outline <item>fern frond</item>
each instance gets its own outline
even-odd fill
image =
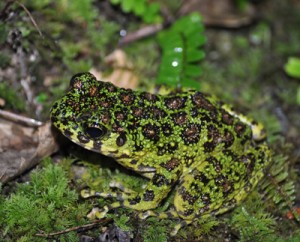
[[[291,180],[289,162],[287,162],[287,157],[281,154],[273,156],[273,163],[269,171],[269,175],[261,182],[260,189],[265,198],[269,202],[273,202],[274,204],[273,206],[277,208],[278,211],[286,212],[288,210],[293,210],[293,206],[295,198],[295,189],[294,182]]]
[[[157,80],[157,84],[164,84],[175,87],[189,87],[199,89],[199,84],[195,79],[200,76],[202,71],[198,64],[205,56],[204,51],[201,49],[205,42],[205,37],[203,33],[204,29],[200,15],[196,13],[190,14],[192,15],[185,16],[175,22],[170,29],[164,31],[157,37],[162,50],[162,56],[159,73]]]
[[[255,214],[252,212],[250,213],[245,207],[241,206],[237,210],[234,215],[231,222],[234,227],[239,230],[240,234],[240,241],[264,241],[270,236],[274,235],[275,223],[276,225],[274,218],[267,212],[263,211],[262,207],[257,210]]]

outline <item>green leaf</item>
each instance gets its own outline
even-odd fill
[[[122,1],[123,3],[122,8],[125,13],[127,13],[131,11],[132,10],[134,10],[134,0],[125,0],[127,1]]]
[[[187,76],[192,77],[196,77],[200,75],[201,73],[201,71],[200,66],[189,64],[187,65],[186,65],[184,70],[186,75]]]
[[[291,77],[300,78],[300,58],[292,57],[291,56],[288,60],[288,61],[284,68],[287,74],[291,76]]]
[[[191,48],[196,48],[201,46],[205,44],[206,40],[205,35],[204,37],[203,33],[197,32],[195,30],[194,34],[189,34],[187,40],[188,46]]]
[[[145,12],[146,6],[144,2],[145,1],[139,0],[141,1],[136,1],[135,5],[134,6],[134,12],[138,15],[140,16],[141,15]]]
[[[190,62],[194,62],[199,61],[203,59],[204,59],[205,55],[204,51],[198,50],[188,49],[187,52],[187,61]]]
[[[162,57],[158,76],[156,82],[159,84],[164,84],[176,87],[181,86],[199,89],[199,84],[196,80],[202,73],[201,67],[199,66],[198,62],[204,59],[205,55],[202,47],[205,42],[205,37],[203,33],[204,28],[199,14],[192,13],[191,15],[185,16],[178,20],[168,29],[162,32],[158,36],[158,41],[162,50]]]
[[[194,90],[198,90],[200,88],[200,84],[199,82],[192,79],[185,78],[183,82],[182,83],[182,87],[191,88],[196,89]]]
[[[109,1],[113,4],[118,4],[122,1],[120,0],[111,0]]]
[[[48,98],[48,95],[45,93],[43,92],[39,94],[36,98],[36,100],[37,102],[42,104],[46,102]]]

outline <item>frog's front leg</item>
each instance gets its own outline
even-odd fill
[[[181,169],[181,164],[176,167],[170,167],[166,165],[162,164],[162,166],[158,168],[152,178],[148,183],[146,187],[141,192],[137,193],[130,194],[122,192],[118,192],[113,194],[108,195],[108,193],[95,192],[93,195],[95,196],[108,197],[116,197],[118,201],[111,204],[105,206],[101,209],[96,212],[95,215],[96,217],[101,218],[105,217],[106,213],[112,209],[120,207],[124,207],[129,208],[140,211],[144,211],[156,208],[161,201],[167,196],[171,189],[179,178],[182,172]]]

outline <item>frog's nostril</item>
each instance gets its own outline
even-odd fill
[[[103,137],[106,133],[106,129],[103,127],[87,127],[86,129],[85,127],[85,132],[88,134],[90,138],[99,138]]]

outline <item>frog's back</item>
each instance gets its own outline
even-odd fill
[[[236,117],[228,112],[222,107],[222,103],[211,96],[197,91],[180,92],[166,96],[157,95],[141,92],[136,92],[129,90],[120,90],[119,99],[114,109],[119,111],[113,114],[114,123],[112,124],[117,130],[122,129],[126,132],[130,140],[134,141],[132,149],[136,151],[142,150],[157,154],[157,156],[161,156],[165,154],[177,154],[181,156],[186,153],[192,156],[215,153],[222,149],[244,150],[247,145],[252,142],[252,135],[251,128]],[[133,100],[125,108],[123,105],[128,99]],[[116,108],[121,105],[123,108]]]
[[[137,92],[129,89],[117,88],[111,84],[88,79],[82,82],[82,75],[80,80],[72,82],[70,91],[57,103],[52,107],[52,122],[69,138],[83,147],[102,153],[101,149],[106,143],[102,141],[97,145],[98,136],[94,139],[93,134],[99,134],[90,128],[103,125],[110,133],[120,138],[123,142],[116,141],[115,146],[120,147],[126,144],[126,150],[130,149],[132,154],[141,151],[155,153],[159,156],[166,154],[177,153],[182,154],[183,150],[188,150],[190,154],[204,153],[211,153],[219,149],[241,149],[251,141],[252,137],[251,128],[222,108],[222,104],[213,97],[196,91],[177,93],[166,96],[156,95],[144,92]]]

